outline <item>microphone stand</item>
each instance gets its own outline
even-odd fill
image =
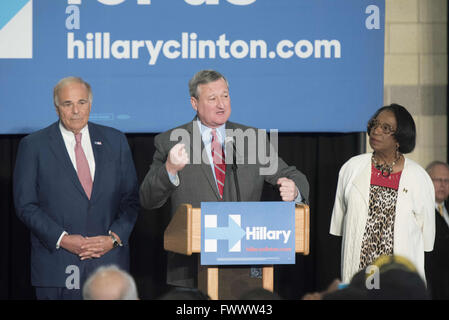
[[[236,158],[236,150],[235,141],[233,138],[232,142],[233,148],[233,160],[232,167],[235,184],[236,191],[237,195],[237,202],[241,202],[240,190],[239,185],[237,171],[238,168]],[[262,279],[262,268],[257,266],[251,266],[250,269],[250,278]]]
[[[239,185],[237,171],[238,167],[237,166],[236,155],[236,151],[235,142],[233,138],[232,142],[233,148],[233,160],[232,167],[235,184],[236,191],[237,197],[237,201],[240,202],[241,202],[240,190]]]

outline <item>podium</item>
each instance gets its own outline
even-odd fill
[[[190,255],[201,252],[201,208],[194,208],[189,204],[180,204],[164,233],[164,248],[165,250],[185,255]],[[309,255],[309,207],[303,203],[295,206],[295,252],[305,255]],[[206,266],[205,281],[205,290],[212,300],[218,300],[219,279],[218,274],[220,266]],[[264,289],[273,292],[274,274],[274,266],[262,266],[262,285]]]

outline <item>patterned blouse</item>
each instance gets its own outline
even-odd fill
[[[394,226],[396,206],[400,178],[402,172],[393,173],[386,177],[382,175],[381,171],[372,166],[371,173],[371,180],[369,200],[369,211],[362,242],[359,268],[363,269],[370,265],[381,255],[393,255]]]

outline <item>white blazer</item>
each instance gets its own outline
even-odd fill
[[[424,251],[432,251],[435,237],[435,205],[434,186],[427,172],[413,160],[405,158],[404,168],[401,175],[398,192],[394,229],[394,245],[393,250],[394,254],[408,258],[416,267],[425,282],[424,259]],[[341,265],[342,281],[348,283],[359,269],[361,246],[368,214],[371,173],[371,161],[372,153],[367,153],[350,158],[340,169],[335,201],[331,220],[330,233],[339,236],[343,236],[342,243],[342,258]]]

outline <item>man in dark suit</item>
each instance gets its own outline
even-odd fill
[[[266,155],[270,144],[266,139],[265,133],[259,130],[228,121],[231,111],[228,81],[219,73],[212,70],[199,71],[189,82],[190,102],[197,115],[191,122],[155,136],[155,145],[156,149],[151,166],[140,188],[140,198],[142,206],[148,209],[159,208],[170,199],[172,215],[181,203],[190,203],[194,207],[200,207],[201,202],[214,201],[260,201],[264,182],[278,186],[282,200],[287,201],[307,202],[309,193],[309,187],[306,177],[294,167],[288,166],[277,154],[277,150],[270,149],[270,161],[265,161],[261,155]],[[196,286],[197,260],[170,252],[168,258],[167,282],[172,285],[192,287]],[[244,137],[246,137],[248,143],[241,143]]]
[[[129,253],[128,240],[137,218],[139,206],[137,177],[129,147],[125,135],[115,129],[88,122],[92,101],[91,86],[80,78],[69,77],[61,80],[54,88],[54,101],[59,120],[46,128],[31,134],[21,140],[19,147],[14,174],[14,199],[17,215],[31,231],[31,279],[38,299],[82,299],[81,290],[83,282],[91,272],[101,265],[115,264],[125,270],[129,270]]]
[[[432,299],[449,299],[449,216],[445,202],[449,195],[449,164],[439,161],[435,161],[427,166],[427,171],[432,179],[435,189],[435,225],[435,236],[434,249],[430,252],[426,252],[426,276]]]

